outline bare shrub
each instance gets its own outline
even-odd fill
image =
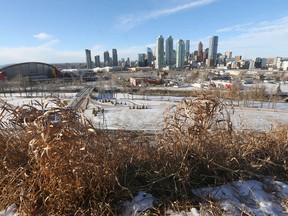
[[[30,215],[55,215],[59,214],[63,215],[72,214],[81,215],[86,214],[103,215],[110,214],[112,208],[108,203],[113,203],[112,200],[116,185],[116,176],[118,167],[121,166],[121,161],[114,153],[118,151],[110,151],[113,147],[118,148],[109,136],[91,127],[88,121],[81,122],[81,118],[72,111],[59,106],[56,113],[61,113],[61,120],[57,122],[51,122],[50,118],[54,111],[50,112],[46,112],[32,121],[28,122],[24,126],[19,121],[15,121],[19,116],[13,116],[12,121],[15,127],[13,128],[6,128],[7,133],[1,133],[2,137],[1,147],[1,157],[3,160],[0,165],[1,184],[0,185],[0,197],[1,208],[11,203],[19,204],[20,212]]]
[[[163,150],[169,157],[177,175],[177,179],[184,185],[188,186],[205,184],[209,183],[218,184],[223,178],[232,179],[230,173],[223,177],[224,171],[231,170],[238,164],[233,161],[226,161],[230,154],[235,151],[235,138],[233,131],[229,113],[227,106],[230,105],[213,95],[201,95],[195,99],[183,100],[176,106],[173,113],[166,117],[166,126],[160,138],[160,144]],[[221,167],[223,163],[227,169]]]
[[[191,192],[191,188],[212,185],[217,185],[241,179],[261,178],[268,175],[288,181],[287,169],[288,147],[287,143],[288,135],[288,129],[286,125],[267,132],[246,131],[242,132],[234,130],[230,120],[231,108],[231,103],[221,99],[216,95],[201,94],[198,98],[182,100],[177,106],[170,110],[166,118],[166,125],[162,132],[155,138],[144,133],[125,131],[105,131],[94,128],[90,122],[82,116],[67,109],[58,101],[55,108],[50,108],[46,102],[35,102],[29,105],[14,109],[4,104],[0,116],[0,158],[0,209],[4,209],[8,204],[17,203],[21,214],[36,215],[118,215],[121,210],[121,202],[131,198],[141,190],[149,192],[158,198],[158,213],[163,215],[166,208],[173,208],[179,210],[198,205],[199,200]],[[51,116],[58,114],[61,118],[57,121],[51,121]],[[218,212],[218,208],[213,205],[214,212]]]
[[[172,167],[170,175],[173,175],[175,191],[181,191],[181,194],[185,194],[189,195],[189,188],[210,185],[217,185],[240,179],[262,178],[264,176],[274,176],[283,179],[287,179],[286,159],[288,155],[286,140],[288,139],[280,134],[287,134],[287,127],[268,132],[244,131],[234,131],[230,119],[230,115],[233,110],[230,106],[231,104],[215,96],[207,95],[200,95],[197,99],[182,100],[166,118],[166,126],[163,132],[159,137],[160,152],[165,159],[167,170],[168,164]]]

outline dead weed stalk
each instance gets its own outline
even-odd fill
[[[3,105],[0,114],[0,155],[1,159],[0,168],[0,209],[4,209],[8,204],[15,203],[19,206],[20,213],[30,215],[118,215],[121,210],[121,201],[130,199],[141,190],[152,193],[157,199],[158,206],[173,207],[172,203],[177,203],[177,210],[197,205],[199,200],[191,194],[191,188],[212,185],[218,185],[240,179],[260,178],[268,175],[287,181],[288,135],[288,127],[284,126],[268,132],[242,132],[234,130],[230,118],[233,111],[232,103],[221,99],[215,95],[202,94],[195,99],[185,99],[167,113],[166,126],[152,143],[140,144],[136,141],[137,135],[128,131],[104,131],[93,127],[89,121],[71,110],[67,110],[61,103],[55,102],[57,106],[52,108],[43,102],[36,102],[32,104],[14,109]]]

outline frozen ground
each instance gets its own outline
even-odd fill
[[[84,112],[86,116],[94,122],[95,126],[103,128],[116,129],[139,130],[158,130],[163,128],[164,124],[164,117],[168,114],[169,108],[176,105],[183,98],[179,97],[170,97],[133,95],[133,99],[131,95],[116,94],[117,100],[111,100],[114,102],[105,102],[99,100],[91,102],[87,110]],[[263,130],[268,130],[282,124],[288,123],[288,103],[278,103],[275,105],[275,109],[267,109],[272,105],[268,103],[264,103],[260,109],[261,104],[253,103],[253,108],[237,106],[234,107],[234,113],[230,116],[235,129],[248,130],[252,129]],[[104,109],[104,113],[98,113],[96,117],[92,113],[96,106]],[[116,101],[119,103],[115,106]]]
[[[264,83],[254,84],[256,83],[251,84],[247,84],[243,85],[244,89],[248,89],[252,87],[262,87],[262,86],[266,88],[266,92],[271,93],[276,91],[279,86],[280,86],[280,90],[283,92],[284,92],[288,93],[288,82],[284,82],[286,83]]]
[[[114,95],[114,99],[110,99],[110,101],[98,100],[94,100],[90,99],[88,109],[84,111],[84,115],[93,122],[94,126],[102,128],[115,129],[140,130],[161,130],[164,125],[164,118],[168,113],[170,108],[178,103],[183,97],[161,96],[154,96],[132,95],[119,93]],[[261,104],[256,102],[250,102],[249,107],[237,106],[234,107],[234,113],[230,115],[235,130],[236,129],[247,130],[253,129],[262,130],[269,130],[279,125],[288,123],[288,103],[280,102],[276,104],[273,108],[271,103],[265,103]],[[63,99],[71,99],[75,97],[75,93],[67,93],[57,94],[43,93],[40,95],[34,95],[30,98],[21,97],[19,94],[7,95],[1,99],[16,106],[20,106],[25,103],[28,103],[32,100],[42,101],[44,103],[49,101],[54,97],[59,97]],[[98,109],[104,109],[104,113],[98,111],[97,116],[93,115],[93,110],[98,110]]]
[[[266,216],[271,215],[283,216],[288,215],[288,206],[287,202],[288,198],[288,184],[275,180],[267,178],[261,182],[256,180],[244,181],[237,181],[230,184],[227,184],[215,187],[192,189],[192,193],[200,198],[202,204],[202,210],[197,210],[196,208],[192,208],[188,211],[176,212],[171,210],[167,210],[167,215],[174,216],[189,216],[212,215],[209,211],[209,200],[213,200],[220,208],[224,216],[240,215],[244,215]],[[123,211],[122,216],[141,216],[146,211],[153,208],[155,203],[156,203],[158,199],[151,194],[141,191],[131,200],[127,200],[123,202]],[[17,207],[15,204],[11,204],[7,209],[0,212],[0,216],[17,216]]]
[[[189,211],[177,212],[170,210],[167,211],[167,215],[174,216],[188,216],[215,215],[210,213],[209,212],[209,200],[213,200],[220,208],[224,216],[240,215],[273,216],[271,215],[283,216],[288,215],[288,206],[287,202],[288,196],[288,185],[279,181],[267,178],[261,182],[256,180],[244,181],[237,181],[232,183],[214,187],[201,188],[197,189],[192,189],[192,193],[197,196],[202,200],[202,208],[200,211],[192,207]],[[139,192],[139,194],[134,197],[133,200],[124,202],[124,215],[127,216],[133,215],[134,216],[140,216],[146,210],[153,207],[153,203],[157,200],[150,193]]]

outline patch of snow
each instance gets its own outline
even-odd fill
[[[192,189],[192,191],[196,196],[200,197],[205,204],[205,201],[211,199],[215,202],[221,207],[224,212],[224,215],[241,215],[241,212],[245,212],[246,214],[250,214],[259,216],[272,215],[276,215],[283,216],[288,214],[288,208],[287,204],[288,194],[288,184],[278,181],[270,179],[266,179],[262,182],[254,180],[246,181],[237,181],[230,184],[223,185],[215,187],[209,187],[197,189]]]
[[[166,214],[170,216],[192,216],[209,215],[209,205],[208,201],[211,200],[217,205],[218,204],[222,210],[224,215],[230,216],[231,215],[241,215],[245,213],[249,215],[263,216],[270,215],[284,216],[288,215],[288,208],[287,204],[288,196],[288,184],[273,179],[266,178],[262,182],[257,180],[241,181],[236,181],[232,183],[214,187],[208,187],[197,189],[192,189],[193,194],[201,198],[202,199],[201,204],[204,208],[200,210],[191,207],[190,211],[186,211],[176,212],[172,210],[167,210]],[[123,205],[125,210],[123,216],[131,215],[136,216],[141,215],[146,209],[153,208],[154,200],[155,200],[151,194],[141,192],[131,201],[125,201]],[[207,208],[205,207],[207,202]]]
[[[143,214],[146,210],[153,208],[153,205],[155,200],[153,196],[151,194],[140,191],[137,196],[134,197],[132,201],[125,201],[123,204],[124,209],[123,216],[139,216]]]
[[[200,215],[199,211],[195,208],[191,208],[191,210],[189,211],[184,211],[178,212],[178,213],[171,210],[168,210],[166,213],[167,215],[172,216],[200,216]]]
[[[0,216],[16,216],[18,215],[17,210],[18,212],[18,208],[16,204],[11,204],[7,209],[0,212]]]

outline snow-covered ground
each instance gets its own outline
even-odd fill
[[[170,107],[177,105],[184,97],[160,96],[134,95],[118,93],[114,95],[114,99],[110,99],[110,101],[98,100],[94,100],[90,99],[88,109],[84,111],[84,115],[93,122],[94,126],[102,128],[115,129],[140,130],[161,130],[164,125],[164,118],[168,113]],[[255,102],[254,103],[250,102],[249,107],[238,106],[234,106],[234,113],[230,115],[235,130],[236,129],[247,130],[253,129],[262,130],[269,130],[279,125],[288,123],[288,103],[280,102],[275,104],[272,110],[272,104],[267,102],[262,104]],[[18,106],[28,103],[32,100],[38,100],[46,103],[54,97],[59,97],[63,99],[71,99],[75,97],[76,93],[65,93],[57,94],[43,93],[43,98],[35,95],[31,98],[21,97],[19,94],[7,95],[1,99],[13,105]],[[98,107],[105,110],[102,112],[98,112],[96,116],[93,114],[93,110],[98,110]]]
[[[267,178],[261,182],[256,180],[244,181],[237,181],[232,183],[214,187],[201,188],[197,189],[192,189],[192,193],[197,196],[202,200],[202,208],[200,211],[192,207],[189,211],[177,212],[170,210],[167,211],[167,215],[174,216],[190,216],[211,215],[215,214],[209,214],[209,200],[213,200],[219,207],[222,211],[223,215],[231,216],[232,215],[249,215],[266,216],[271,215],[283,216],[288,215],[288,205],[287,201],[288,197],[288,184],[275,180]],[[134,197],[133,200],[124,202],[124,215],[127,216],[133,215],[134,216],[140,216],[145,211],[150,208],[151,209],[156,200],[152,194],[141,192]]]
[[[51,101],[56,98],[67,99],[71,99],[75,97],[76,93],[56,93],[43,92],[39,93],[34,93],[27,95],[23,93],[21,94],[17,93],[9,94],[2,95],[4,94],[0,94],[0,98],[2,101],[6,101],[6,102],[15,106],[20,106],[24,104],[28,104],[32,101],[37,101],[45,103]]]
[[[165,115],[169,113],[169,108],[176,105],[183,97],[155,96],[151,96],[133,95],[133,99],[131,95],[116,94],[116,100],[112,100],[113,104],[111,102],[95,101],[91,101],[88,109],[84,112],[87,117],[92,120],[96,126],[103,128],[116,129],[139,130],[158,130],[163,128]],[[231,119],[235,129],[240,129],[247,130],[251,129],[264,130],[268,130],[282,124],[288,123],[288,103],[279,102],[275,105],[275,109],[267,108],[272,106],[268,103],[264,103],[260,109],[261,104],[254,103],[253,108],[237,106],[234,107],[234,114],[231,114]],[[104,113],[99,113],[95,116],[92,114],[95,107],[100,107],[104,109]],[[115,106],[116,101],[119,103]]]
[[[244,84],[243,87],[244,89],[248,89],[252,87],[262,87],[262,86],[266,88],[266,92],[268,93],[272,93],[276,91],[279,86],[281,88],[279,89],[283,92],[284,92],[288,93],[288,82],[282,83],[270,83],[262,82],[264,83],[255,84],[257,83],[248,84]]]
[[[188,211],[176,212],[171,210],[167,210],[166,214],[172,216],[189,216],[212,215],[209,211],[209,203],[208,201],[212,199],[218,205],[222,211],[223,215],[231,216],[232,215],[243,215],[244,212],[248,215],[264,216],[271,215],[283,216],[288,215],[288,184],[268,178],[261,182],[256,180],[244,181],[237,181],[230,184],[227,184],[215,187],[192,189],[192,193],[197,196],[202,200],[202,210],[197,210],[196,208],[192,208]],[[146,211],[153,208],[158,199],[151,194],[141,191],[131,200],[127,200],[123,202],[123,216],[140,216]],[[0,216],[17,216],[17,207],[15,204],[11,204],[7,209],[0,212]]]
[[[216,187],[212,187],[196,189],[193,189],[192,192],[203,200],[207,199],[213,199],[223,210],[224,215],[243,215],[244,212],[248,215],[255,215],[259,216],[274,215],[283,216],[288,214],[288,205],[287,201],[288,197],[288,184],[275,180],[267,178],[261,182],[256,180],[244,181],[237,181],[230,184],[223,185]]]

